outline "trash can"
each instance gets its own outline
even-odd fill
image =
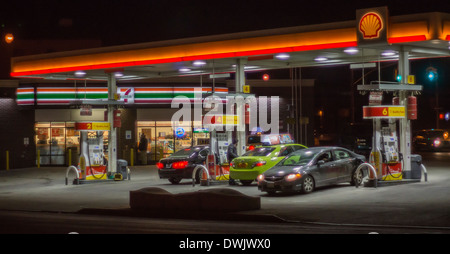
[[[421,179],[421,175],[422,168],[421,170],[422,159],[421,155],[417,154],[412,154],[411,157],[411,170],[410,177],[406,178],[409,179]]]
[[[117,173],[120,173],[122,175],[123,179],[129,179],[129,177],[127,167],[127,162],[126,160],[118,159],[117,162]]]

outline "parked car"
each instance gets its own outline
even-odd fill
[[[422,150],[441,150],[446,148],[450,148],[450,140],[448,131],[440,129],[427,129],[423,130],[419,130],[413,138],[413,145],[415,149]]]
[[[188,148],[183,149],[176,152],[166,158],[162,159],[156,164],[158,168],[158,172],[160,179],[167,179],[173,184],[177,184],[183,179],[192,179],[192,174],[195,167],[200,164],[204,165],[210,150],[208,146],[196,146]],[[200,169],[199,173],[196,177],[196,182],[199,183],[200,181]]]
[[[306,149],[307,147],[300,144],[281,144],[279,145],[265,146],[257,147],[252,150],[247,152],[241,156],[234,159],[232,161],[230,164],[230,178],[234,180],[239,180],[244,185],[250,185],[256,178],[256,177],[275,165],[286,156],[295,151],[302,149]]]
[[[310,193],[317,187],[336,184],[344,182],[348,182],[352,184],[360,184],[363,177],[363,171],[359,171],[358,175],[354,175],[358,166],[365,161],[365,156],[357,154],[347,149],[340,147],[315,147],[297,151],[291,154],[282,160],[275,166],[258,176],[258,189],[265,192],[272,194],[277,191]]]

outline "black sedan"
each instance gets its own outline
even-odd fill
[[[205,165],[207,157],[209,153],[209,146],[193,146],[195,147],[186,148],[178,151],[166,158],[162,159],[156,164],[158,168],[158,172],[160,179],[167,179],[173,184],[177,184],[183,179],[192,179],[192,175],[194,168],[198,165]],[[200,180],[200,175],[196,175],[196,181],[199,182]],[[201,173],[200,169],[198,172]]]
[[[339,147],[313,147],[315,148],[302,149],[290,154],[276,165],[262,174],[258,176],[258,189],[273,195],[276,191],[310,193],[317,187],[336,184],[344,182],[349,182],[350,184],[361,183],[364,173],[360,170],[358,176],[354,173],[360,164],[365,162],[365,157],[355,153],[347,149]]]
[[[428,129],[424,130],[419,130],[413,138],[413,144],[416,150],[426,150],[437,151],[450,148],[450,138],[448,130],[436,129]]]

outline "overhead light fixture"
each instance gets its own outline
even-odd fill
[[[120,78],[123,77],[123,73],[119,72],[115,72],[117,73],[114,73],[114,75],[116,78]]]
[[[281,60],[285,60],[290,58],[290,55],[286,53],[282,53],[275,55],[276,58]]]
[[[328,60],[328,58],[324,57],[317,57],[313,60],[320,62],[322,62]]]
[[[188,72],[192,70],[188,68],[187,68],[180,68],[179,71],[182,72]]]
[[[86,72],[82,71],[77,71],[74,73],[76,77],[82,77],[86,75]]]
[[[385,57],[392,56],[396,55],[396,52],[391,50],[387,50],[389,51],[385,51],[380,54],[383,56],[387,56]]]
[[[206,65],[206,62],[201,60],[197,60],[193,62],[193,65],[196,66],[201,66]]]
[[[351,47],[353,48],[348,48],[344,50],[345,53],[350,54],[355,54],[359,52],[360,51],[356,48],[355,48]]]

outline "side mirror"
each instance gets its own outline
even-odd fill
[[[318,166],[320,166],[326,163],[325,162],[324,160],[319,160],[317,163]]]

